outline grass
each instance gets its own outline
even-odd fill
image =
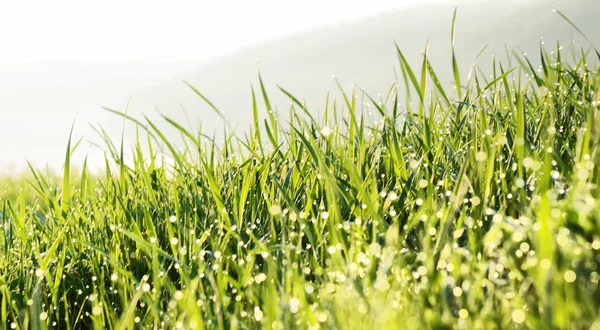
[[[76,328],[294,329],[493,328],[599,328],[600,199],[599,60],[597,53],[558,48],[552,52],[540,48],[538,70],[523,55],[515,55],[516,67],[509,68],[494,60],[491,75],[475,70],[464,81],[453,55],[454,91],[445,91],[425,55],[420,71],[413,71],[397,48],[404,82],[377,101],[355,90],[343,92],[342,105],[328,100],[322,118],[282,88],[293,102],[286,119],[277,113],[262,82],[253,95],[254,122],[244,135],[227,133],[222,143],[163,118],[181,133],[182,143],[169,140],[152,120],[138,120],[137,141],[130,152],[106,138],[106,171],[95,176],[85,167],[75,173],[70,166],[71,141],[67,149],[63,175],[46,175],[32,166],[29,178],[10,180],[0,204],[0,324],[13,329]],[[259,102],[268,110],[267,119],[260,121]],[[401,99],[398,90],[406,87],[414,96]]]

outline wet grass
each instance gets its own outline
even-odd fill
[[[541,48],[536,68],[523,55],[515,55],[513,68],[494,61],[490,73],[473,70],[466,81],[453,60],[455,90],[443,90],[425,54],[422,66],[413,71],[398,48],[403,81],[392,85],[389,94],[373,99],[358,90],[344,91],[339,103],[327,100],[320,119],[290,94],[293,104],[285,118],[275,110],[262,83],[253,94],[255,121],[245,134],[226,134],[222,143],[163,118],[181,133],[182,143],[167,139],[153,120],[138,120],[137,142],[132,149],[106,139],[106,171],[94,176],[84,167],[75,173],[70,168],[70,142],[62,176],[46,175],[32,167],[30,178],[7,180],[0,207],[0,322],[10,329],[87,328],[284,329],[539,328],[599,328],[600,199],[599,64],[597,53],[557,47],[552,50]],[[406,89],[412,93],[412,102],[396,91]],[[261,122],[260,107],[268,112]]]

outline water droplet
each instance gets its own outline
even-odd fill
[[[569,283],[573,283],[576,279],[576,277],[577,277],[575,272],[571,270],[569,270],[564,273],[564,280]]]
[[[526,317],[525,312],[521,309],[517,309],[513,311],[511,315],[512,317],[513,322],[517,323],[519,324],[524,322]]]

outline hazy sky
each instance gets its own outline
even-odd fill
[[[26,158],[39,165],[49,162],[54,167],[59,166],[71,123],[77,114],[76,137],[89,133],[88,121],[94,123],[107,114],[99,108],[125,98],[136,91],[196,68],[208,60],[251,45],[316,27],[354,19],[411,4],[418,0],[338,0],[332,1],[306,0],[293,2],[272,0],[204,1],[105,0],[96,2],[67,0],[45,1],[0,1],[0,171],[11,163],[22,167]]]
[[[318,0],[287,1],[277,0],[197,1],[185,0],[162,1],[148,0],[122,0],[84,1],[78,0],[24,1],[0,1],[0,172],[11,164],[22,167],[27,159],[39,165],[49,162],[54,168],[59,167],[71,124],[77,115],[75,136],[89,138],[90,129],[86,123],[97,123],[109,115],[100,106],[117,104],[124,108],[123,100],[137,91],[180,77],[184,73],[196,69],[209,60],[248,46],[330,24],[334,24],[420,3],[452,2],[457,3],[477,0]]]
[[[301,30],[338,21],[356,18],[409,4],[416,0],[342,0],[326,1],[318,0],[288,1],[275,0],[231,1],[158,1],[148,0],[62,1],[3,1],[0,5],[0,28],[3,32],[0,47],[0,63],[4,65],[42,61],[58,61],[73,60],[91,62],[106,62],[158,57],[205,58],[234,50],[244,46]]]

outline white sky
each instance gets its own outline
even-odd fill
[[[202,1],[177,0],[167,1],[141,0],[67,1],[1,1],[0,6],[0,28],[1,33],[0,60],[1,65],[45,61],[66,61],[105,62],[164,57],[191,58],[208,58],[258,42],[309,28],[401,7],[417,0],[320,0],[284,1],[280,0]]]
[[[0,172],[12,167],[23,168],[26,159],[41,166],[48,162],[52,168],[60,168],[71,122],[77,115],[76,136],[90,136],[86,122],[96,122],[101,115],[108,115],[99,108],[125,98],[146,86],[172,79],[184,72],[195,69],[208,60],[251,45],[316,27],[354,19],[413,4],[420,0],[305,0],[299,1],[267,0],[207,1],[173,0],[169,1],[141,0],[106,0],[100,1],[64,0],[16,1],[0,1]]]

